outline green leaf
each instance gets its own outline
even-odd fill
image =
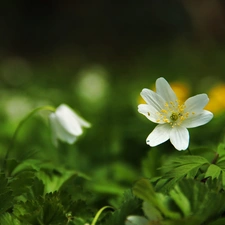
[[[171,190],[169,194],[172,198],[176,204],[180,209],[182,212],[184,216],[185,217],[189,216],[191,213],[191,206],[189,201],[187,197],[181,193],[181,191],[179,187],[180,186],[175,186],[177,187],[173,187],[175,188]]]
[[[44,168],[40,170],[37,174],[37,177],[41,180],[42,180],[45,186],[45,193],[53,192],[59,190],[63,185],[65,183],[71,178],[75,176],[84,177],[82,178],[88,179],[88,177],[84,174],[81,173],[77,171],[71,170],[67,170],[63,168],[57,168],[57,170],[53,167],[54,168],[49,167],[51,168]]]
[[[138,197],[144,201],[151,203],[157,203],[155,195],[155,193],[154,189],[149,180],[145,179],[140,179],[142,180],[137,181],[134,186],[133,189],[133,193]]]
[[[64,192],[69,193],[73,201],[82,200],[86,201],[90,201],[93,196],[92,195],[88,189],[84,187],[86,183],[87,180],[82,177],[80,177],[76,174],[75,174],[72,176],[67,180],[66,180],[60,188],[59,190],[62,194]],[[89,186],[89,183],[88,184]]]
[[[133,188],[133,192],[136,196],[140,198],[156,209],[156,210],[153,211],[157,214],[153,215],[151,213],[151,217],[158,217],[158,210],[164,215],[169,218],[180,218],[180,214],[178,212],[174,212],[173,210],[169,208],[169,200],[167,196],[162,194],[163,193],[156,193],[153,188],[153,187],[149,181],[150,180],[144,179],[140,179],[142,180],[137,181],[134,186]]]
[[[12,207],[13,203],[13,197],[12,190],[10,189],[8,181],[4,174],[0,174],[0,214],[1,214],[5,212],[10,208]]]
[[[221,158],[222,157],[225,156],[225,143],[220,143],[217,148],[217,152]]]
[[[29,189],[32,185],[34,181],[35,176],[34,172],[28,171],[23,171],[18,174],[13,178],[10,184],[10,186],[12,189],[14,196],[18,196],[23,195],[27,193]]]
[[[214,177],[220,180],[221,182],[222,180],[223,188],[225,187],[225,160],[218,160],[216,164],[216,165],[212,164],[211,166],[212,168],[211,171],[208,171],[212,174],[210,174],[214,179]],[[212,165],[213,165],[214,165],[213,167]]]
[[[3,225],[22,225],[22,223],[16,218],[12,215],[8,213],[3,213],[5,214],[0,215],[0,224]],[[25,225],[24,223],[23,225]]]
[[[19,162],[17,160],[13,159],[8,159],[6,162],[6,172],[7,176],[12,176],[12,173],[15,168],[19,165]]]
[[[180,193],[181,193],[189,200],[191,208],[191,214],[195,217],[202,221],[207,221],[218,216],[224,211],[225,207],[225,193],[219,193],[213,190],[210,190],[207,185],[201,182],[195,180],[185,179],[181,181],[180,180],[179,187]]]
[[[208,168],[205,174],[205,178],[210,177],[213,179],[216,178],[218,179],[222,171],[221,168],[214,164],[211,164]]]
[[[215,156],[215,154],[217,154],[213,148],[207,147],[198,147],[196,148],[192,148],[191,151],[192,155],[199,156],[206,158],[209,162],[211,162]]]
[[[33,200],[29,200],[25,202],[21,202],[16,204],[14,208],[14,213],[17,217],[18,218],[25,223],[30,224],[51,224],[53,225],[66,224],[67,221],[66,214],[64,207],[61,202],[59,194],[61,193],[57,192],[53,192],[55,193],[50,193],[46,194],[44,198],[42,197],[38,197],[37,199]]]
[[[165,171],[165,175],[158,182],[156,185],[156,190],[159,191],[157,190],[167,193],[173,188],[176,183],[185,177],[189,178],[193,178],[198,175],[197,174],[200,168],[204,165],[209,165],[209,164],[208,160],[203,157],[193,155],[189,156],[185,155],[187,156],[182,156],[172,160],[166,165],[160,168]]]
[[[161,213],[158,209],[148,202],[143,202],[142,208],[145,215],[149,220],[150,221],[159,221],[163,219],[161,218],[163,218]]]
[[[165,168],[173,168],[174,166],[176,167],[180,165],[189,164],[196,164],[201,165],[209,163],[209,161],[205,158],[200,156],[192,155],[184,155],[186,156],[181,156],[171,160],[171,162],[161,168],[167,169]]]
[[[221,218],[219,219],[218,219],[208,224],[209,225],[224,225],[225,223],[225,218]]]
[[[30,159],[26,160],[18,164],[14,169],[11,174],[13,176],[14,176],[18,174],[21,172],[26,171],[31,171],[35,172],[39,170],[40,168],[41,161],[37,159]]]
[[[43,197],[44,195],[44,186],[43,182],[36,177],[33,180],[32,184],[29,188],[27,194],[27,199],[34,199],[38,197]]]
[[[133,215],[141,213],[141,201],[133,195],[131,191],[129,190],[124,193],[124,198],[120,208],[117,209],[113,212],[110,215],[105,221],[104,224],[107,225],[115,225],[124,224],[124,222],[129,215]]]

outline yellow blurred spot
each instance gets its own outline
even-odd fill
[[[217,113],[219,113],[225,111],[225,103],[224,99],[225,93],[225,84],[218,84],[211,88],[211,89],[208,94],[209,100],[209,102],[205,108],[206,109],[216,114]]]
[[[175,93],[180,102],[182,103],[188,98],[190,93],[190,89],[188,85],[188,84],[181,82],[171,82],[170,85],[173,90]],[[142,97],[140,95],[138,99],[138,104],[146,104],[146,103]],[[151,88],[150,89],[154,91],[155,91],[155,87]]]
[[[170,83],[170,85],[171,87],[175,93],[177,97],[182,103],[186,101],[190,94],[190,89],[188,85],[188,84],[181,82],[174,82]]]

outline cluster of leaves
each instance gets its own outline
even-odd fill
[[[126,191],[121,199],[114,201],[114,207],[110,206],[106,206],[99,210],[100,206],[95,203],[99,200],[96,193],[91,192],[86,188],[91,182],[89,178],[83,174],[76,171],[57,167],[32,156],[35,154],[31,154],[20,161],[13,159],[8,159],[4,169],[0,175],[0,224],[9,225],[31,225],[36,224],[42,225],[46,224],[57,225],[73,225],[96,224],[109,225],[124,224],[127,215],[141,213],[141,200],[135,196],[130,190]]]
[[[208,149],[197,149],[192,152],[198,155],[185,155],[169,159],[169,162],[160,168],[161,175],[148,179],[142,179],[136,182],[133,188],[133,194],[143,200],[142,208],[143,210],[143,215],[131,216],[127,217],[126,225],[145,225],[150,224],[173,225],[179,224],[208,225],[221,225],[225,224],[225,144],[220,144],[215,152],[211,151]],[[143,165],[147,166],[147,161],[153,159],[150,157],[144,160]],[[153,168],[149,167],[150,171]],[[152,155],[156,154],[154,151]]]
[[[52,224],[69,224],[74,225],[85,224],[85,222],[90,222],[94,214],[92,210],[89,206],[90,198],[91,198],[89,193],[83,190],[81,184],[83,179],[76,171],[68,171],[61,169],[55,169],[49,165],[44,167],[39,161],[30,159],[23,162],[18,162],[15,160],[8,160],[6,165],[7,169],[4,173],[2,172],[0,176],[0,224],[8,225],[17,224],[15,225]]]
[[[183,179],[176,185],[170,190],[168,194],[163,193],[155,191],[149,180],[143,179],[137,182],[133,190],[135,195],[139,196],[143,201],[143,211],[145,216],[149,222],[149,224],[156,223],[154,224],[170,225],[187,224],[199,225],[203,224],[212,225],[220,225],[224,224],[225,220],[224,213],[225,215],[225,193],[220,191],[215,190],[218,184],[217,180],[213,180],[210,178],[205,183],[201,182],[191,179]],[[137,220],[136,225],[145,225]]]

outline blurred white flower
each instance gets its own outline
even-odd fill
[[[83,127],[87,128],[91,126],[88,122],[79,116],[68,106],[64,104],[61,104],[56,110],[56,111],[50,114],[49,117],[50,121],[50,125],[52,129],[52,136],[53,142],[56,147],[58,143],[58,139],[67,143],[72,144],[75,142],[78,136],[82,135],[83,131]]]
[[[92,113],[94,113],[102,109],[108,101],[107,101],[109,93],[110,93],[109,76],[108,72],[103,66],[99,65],[89,65],[91,66],[87,66],[79,71],[76,77],[76,79],[74,79],[74,90],[77,96],[79,96],[80,100],[85,102],[88,103],[87,106],[92,108]]]
[[[131,215],[133,216],[129,216],[126,218],[125,225],[148,225],[150,224],[149,219],[148,221],[145,217],[139,216],[135,216]]]
[[[139,113],[143,114],[151,121],[158,124],[148,137],[146,141],[148,145],[152,146],[156,146],[170,139],[171,142],[177,150],[184,150],[188,148],[189,142],[189,133],[187,129],[188,128],[198,127],[207,123],[212,119],[213,115],[212,113],[208,111],[202,109],[205,107],[209,100],[208,96],[205,94],[201,94],[188,98],[183,104],[179,102],[176,95],[168,83],[165,79],[161,77],[156,80],[156,92],[153,91],[146,88],[142,90],[141,95],[147,104],[139,104],[138,109]]]

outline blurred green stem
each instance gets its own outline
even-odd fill
[[[190,152],[189,146],[187,149],[190,155],[192,155],[191,150]]]
[[[6,162],[8,158],[9,154],[12,150],[18,133],[20,129],[26,121],[36,113],[36,112],[45,110],[53,112],[55,112],[55,108],[51,106],[43,106],[39,107],[30,112],[23,120],[21,120],[14,133],[11,141],[7,150],[6,155],[5,155],[3,164],[2,171],[4,170],[6,166]]]
[[[96,225],[96,223],[102,212],[106,209],[113,209],[114,211],[114,208],[110,206],[105,206],[101,208],[96,214],[91,224],[92,225]]]

